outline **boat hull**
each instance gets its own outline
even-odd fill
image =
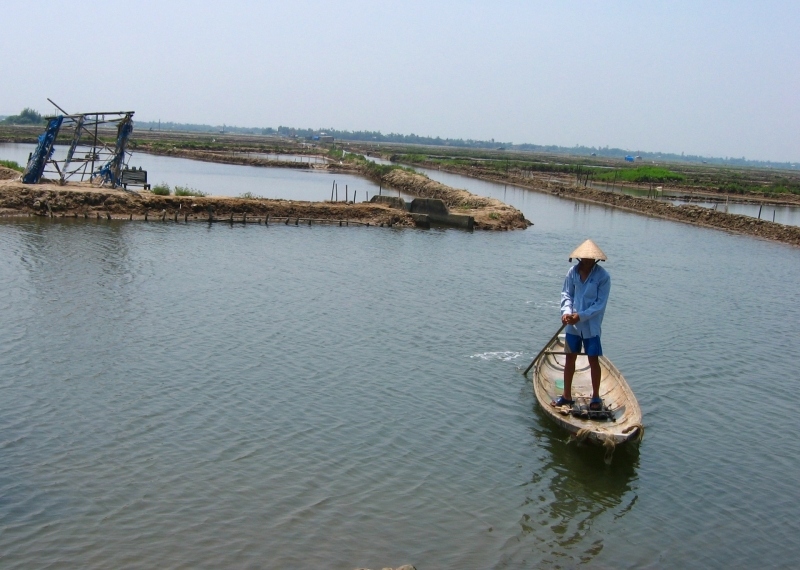
[[[612,442],[618,444],[641,437],[642,428],[642,415],[638,402],[623,376],[608,358],[601,356],[599,360],[601,369],[600,395],[608,412],[605,416],[610,419],[595,419],[579,416],[567,407],[558,408],[550,405],[563,391],[563,376],[566,348],[564,335],[559,335],[546,348],[533,365],[533,386],[536,397],[545,414],[569,432],[588,440],[600,443]],[[588,359],[584,354],[577,357],[572,387],[572,397],[577,401],[588,402],[592,394],[591,380]]]

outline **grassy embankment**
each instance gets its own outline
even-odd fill
[[[25,168],[14,161],[4,160],[0,160],[0,166],[3,166],[19,172],[24,172]]]
[[[279,142],[271,143],[243,141],[238,141],[234,143],[230,141],[219,141],[213,137],[203,136],[189,140],[177,137],[163,137],[159,138],[153,137],[151,133],[133,136],[128,144],[129,150],[136,151],[151,152],[157,154],[168,154],[176,150],[216,152],[221,153],[226,152],[268,154],[290,154],[314,156],[318,156],[326,151],[316,148],[306,148]]]
[[[347,152],[337,148],[331,148],[326,155],[333,160],[339,160],[358,169],[362,173],[366,176],[376,181],[382,181],[386,175],[395,170],[401,170],[423,176],[410,167],[394,164],[390,165],[380,164],[366,159],[363,155]]]
[[[754,194],[777,196],[784,194],[800,195],[800,173],[763,169],[674,164],[668,166],[635,164],[629,165],[614,161],[594,159],[585,161],[580,157],[551,157],[540,159],[526,159],[497,156],[497,153],[474,153],[470,157],[457,152],[452,156],[431,155],[416,153],[401,153],[390,156],[392,160],[414,165],[478,171],[485,174],[514,175],[530,177],[535,173],[575,176],[576,182],[582,184],[586,181],[639,184],[670,184],[697,190],[745,195]]]
[[[207,193],[195,189],[188,186],[180,186],[176,185],[173,191],[167,183],[161,183],[152,187],[152,193],[157,195],[164,196],[174,195],[177,196],[196,196],[200,197],[207,196]]]
[[[395,152],[392,158],[412,165],[417,164],[432,167],[447,167],[482,176],[531,178],[537,173],[565,177],[574,176],[577,183],[586,180],[610,182],[633,184],[663,184],[690,190],[746,195],[751,194],[769,197],[800,196],[800,171],[674,162],[658,164],[629,163],[605,157],[574,156],[549,153],[527,153],[479,149],[433,149],[417,147],[381,145],[380,152]],[[234,152],[283,153],[317,155],[327,153],[324,147],[309,148],[294,141],[272,137],[255,137],[238,135],[143,131],[135,131],[129,143],[129,149],[165,154],[178,150],[216,152]],[[35,142],[42,127],[0,125],[0,142]],[[380,181],[382,165],[364,165],[368,176]],[[60,144],[69,144],[71,136],[67,133],[61,133],[56,141]],[[113,132],[100,138],[113,145]],[[349,154],[342,160],[349,162],[358,161]],[[364,145],[347,145],[356,150]],[[367,145],[363,150],[375,148]]]

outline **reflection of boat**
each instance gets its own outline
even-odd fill
[[[544,412],[560,425],[579,438],[606,444],[612,446],[633,439],[640,439],[643,432],[641,410],[633,393],[619,370],[604,355],[599,358],[601,370],[601,394],[606,409],[600,412],[589,412],[588,403],[592,392],[589,365],[586,356],[578,355],[572,387],[572,396],[576,403],[572,406],[553,407],[550,403],[562,393],[565,356],[565,340],[563,335],[557,335],[542,352],[534,363],[533,383],[535,395]]]
[[[605,449],[595,445],[579,447],[565,442],[562,428],[544,417],[548,415],[541,405],[532,404],[531,412],[535,420],[530,427],[534,466],[527,481],[522,486],[525,498],[520,506],[521,515],[517,534],[503,548],[503,568],[598,567],[611,567],[610,559],[624,560],[631,551],[617,549],[619,536],[606,532],[638,507],[640,448],[636,445],[622,445],[615,451],[612,464],[603,465]],[[628,522],[617,528],[624,528],[632,524]]]

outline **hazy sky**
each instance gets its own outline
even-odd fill
[[[323,127],[540,144],[608,146],[635,150],[800,161],[800,1],[650,2],[472,1],[240,1],[210,2],[168,1],[38,2],[3,0],[0,40],[0,114],[16,114],[27,105],[47,114],[54,110],[45,100],[48,96],[70,112],[135,110],[135,119],[264,127]]]

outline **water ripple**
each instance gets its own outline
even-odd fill
[[[795,283],[799,265],[784,262],[793,250],[752,240],[729,242],[726,236],[634,217],[591,217],[544,196],[566,224],[562,229],[494,235],[441,231],[389,232],[365,228],[218,227],[35,220],[0,222],[0,389],[0,547],[4,568],[47,567],[365,567],[412,562],[418,567],[701,566],[730,555],[743,564],[777,565],[797,553],[796,484],[800,444],[783,422],[761,422],[764,407],[776,418],[791,418],[792,376],[785,367],[800,350],[789,342],[783,359],[774,359],[775,341],[764,341],[778,316],[789,327],[784,338],[798,337],[795,292],[780,314],[760,301],[780,283]],[[615,252],[613,298],[604,325],[604,349],[630,381],[644,409],[647,432],[641,448],[618,448],[610,467],[604,464],[601,450],[575,445],[540,411],[520,370],[558,327],[558,294],[566,267],[562,251],[574,245],[563,232],[586,230]],[[716,277],[728,285],[725,296],[706,286],[706,254],[712,249],[722,259],[751,259],[759,287],[736,279],[736,265],[716,265]],[[653,237],[676,255],[648,256],[649,240],[629,240],[636,232]],[[523,252],[526,264],[508,262]]]

